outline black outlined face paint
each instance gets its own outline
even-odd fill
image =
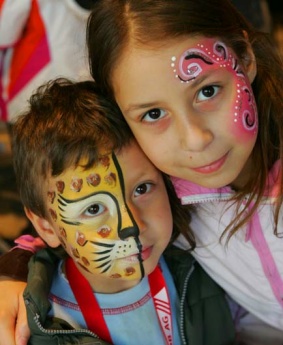
[[[87,170],[82,168],[83,164],[74,169],[69,169],[57,178],[53,186],[49,188],[48,196],[49,200],[49,211],[52,218],[59,228],[59,236],[62,244],[71,257],[84,269],[91,273],[103,275],[113,278],[134,279],[143,279],[144,271],[142,255],[142,246],[139,236],[139,229],[125,199],[125,183],[122,170],[116,155],[112,154],[101,157],[99,164]]]
[[[256,105],[252,89],[247,76],[244,73],[234,52],[222,42],[212,39],[207,38],[198,43],[196,47],[191,47],[184,52],[180,57],[173,56],[171,59],[171,65],[176,78],[182,83],[189,83],[202,77],[203,75],[215,70],[224,69],[233,76],[235,87],[235,93],[230,95],[232,100],[230,112],[226,115],[230,117],[230,124],[228,130],[236,136],[242,141],[248,140],[257,135],[258,125],[258,118]]]

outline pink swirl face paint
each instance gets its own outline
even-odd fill
[[[229,129],[234,135],[239,136],[242,140],[246,138],[249,139],[257,134],[258,122],[257,110],[252,89],[248,78],[244,72],[234,52],[222,42],[211,39],[205,39],[196,46],[189,49],[182,53],[180,57],[173,56],[171,59],[171,65],[176,78],[182,83],[189,83],[199,78],[204,74],[214,70],[223,69],[232,74],[235,85],[235,91],[230,100],[231,106],[230,113],[226,115],[231,117],[231,125]]]

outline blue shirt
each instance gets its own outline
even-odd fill
[[[94,293],[102,311],[112,339],[115,345],[133,345],[131,344],[140,345],[165,344],[164,338],[150,293],[150,289],[148,281],[148,277],[144,277],[139,284],[128,290],[112,294],[108,294]],[[68,281],[62,271],[62,262],[60,262],[53,281],[49,297],[52,307],[49,314],[63,319],[70,323],[76,329],[83,328],[87,328],[85,321],[69,285]],[[179,301],[173,279],[163,258],[160,258],[160,266],[167,285],[171,306],[173,329],[173,345],[181,344],[179,333],[178,321],[179,309]]]

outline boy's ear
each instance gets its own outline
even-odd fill
[[[249,79],[251,85],[254,80],[257,74],[257,67],[256,60],[251,44],[250,44],[248,39],[248,35],[246,31],[243,32],[243,33],[248,43],[248,46],[245,58],[243,60],[245,71]]]
[[[26,215],[33,225],[39,235],[49,246],[54,248],[59,246],[61,244],[57,235],[51,224],[45,219],[35,214],[30,210],[26,208],[25,207],[25,211]]]

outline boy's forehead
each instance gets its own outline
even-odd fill
[[[156,169],[143,152],[134,139],[130,144],[126,145],[118,151],[100,156],[98,162],[90,168],[86,169],[83,167],[86,162],[82,160],[77,167],[68,168],[66,171],[57,177],[51,179],[52,182],[49,190],[61,195],[68,199],[77,199],[85,196],[91,193],[108,192],[113,193],[121,188],[121,183],[122,179],[126,183],[136,179],[147,171],[154,172]]]
[[[109,191],[110,192],[120,184],[116,162],[114,162],[115,154],[107,154],[100,157],[97,163],[92,167],[87,169],[83,167],[85,162],[83,159],[77,167],[68,168],[66,171],[59,176],[53,179],[52,184],[52,190],[68,199],[77,199],[83,197],[92,193],[105,192]]]

